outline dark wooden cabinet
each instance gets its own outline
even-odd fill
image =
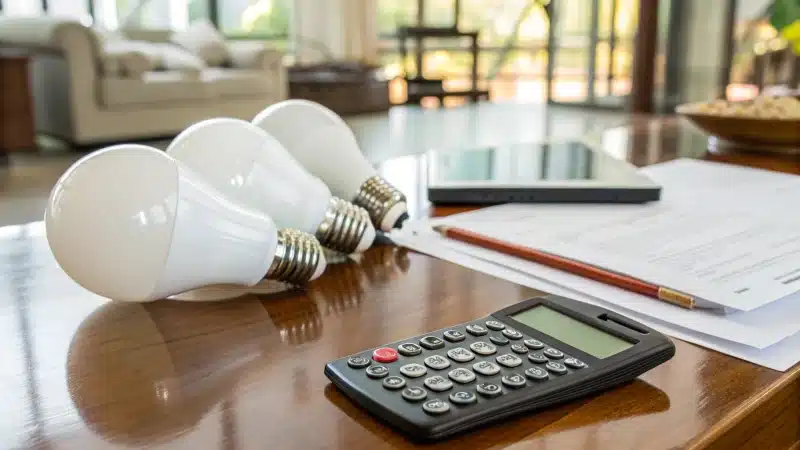
[[[28,149],[35,147],[35,127],[32,98],[29,77],[29,67],[30,57],[25,54],[0,51],[0,151],[4,152]]]

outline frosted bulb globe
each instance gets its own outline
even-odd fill
[[[158,149],[142,145],[125,144],[106,148],[81,158],[60,177],[52,191],[45,212],[46,237],[56,261],[71,278],[88,290],[111,299],[129,301],[151,301],[212,284],[254,285],[265,277],[290,282],[302,282],[318,277],[326,266],[319,243],[310,235],[304,241],[295,230],[279,230],[269,216],[231,202],[187,168]],[[309,258],[301,271],[288,255],[299,252]]]
[[[376,227],[387,232],[407,219],[407,207],[404,195],[382,178],[364,156],[352,131],[340,116],[320,104],[305,100],[291,99],[270,106],[256,116],[252,122],[276,138],[301,165],[328,185],[334,195],[344,198],[366,209]]]
[[[315,235],[323,246],[345,253],[363,252],[371,246],[375,238],[375,230],[364,210],[348,202],[333,196],[325,183],[304,169],[275,138],[252,123],[234,118],[215,118],[196,123],[179,134],[167,148],[167,154],[182,162],[227,197],[249,207],[267,213],[280,227],[297,229]]]

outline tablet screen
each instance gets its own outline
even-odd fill
[[[521,144],[499,147],[492,147],[461,151],[434,151],[429,154],[430,181],[432,185],[447,184],[465,184],[478,185],[488,183],[502,185],[515,185],[560,184],[571,182],[593,182],[612,185],[626,185],[635,184],[647,180],[639,175],[635,169],[626,162],[616,159],[602,151],[595,150],[580,142],[564,142],[562,143]]]

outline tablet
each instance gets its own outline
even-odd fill
[[[428,198],[434,204],[562,203],[642,203],[659,200],[661,188],[657,183],[640,173],[636,167],[601,150],[595,149],[579,141],[532,143],[464,150],[432,151],[427,154],[428,182]]]

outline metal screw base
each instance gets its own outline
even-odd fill
[[[307,233],[292,229],[280,229],[278,233],[278,243],[274,260],[264,278],[294,284],[304,284],[311,280],[323,255],[323,249],[315,237]]]
[[[363,208],[367,211],[373,223],[377,228],[381,224],[385,215],[394,205],[406,201],[405,195],[382,177],[376,175],[364,181],[352,203]]]
[[[372,225],[367,212],[362,208],[336,197],[332,197],[324,218],[316,233],[316,237],[324,247],[348,254],[355,252],[364,234]]]

